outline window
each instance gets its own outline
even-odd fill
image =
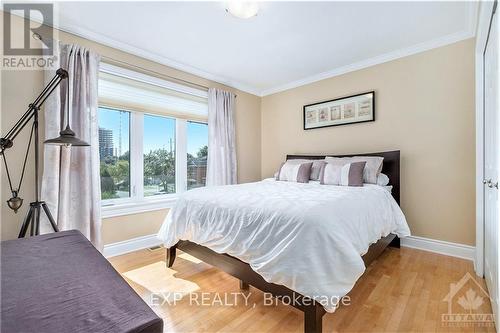
[[[101,199],[105,200],[108,199],[125,198],[130,197],[130,144],[129,140],[130,122],[130,116],[129,112],[106,108],[99,108],[99,148],[100,164],[101,186]]]
[[[199,187],[205,186],[206,182],[206,171],[208,151],[208,124],[189,121],[187,125],[187,190]]]
[[[180,85],[174,83],[106,64],[101,64],[99,82],[99,151],[101,167],[101,197],[104,217],[120,215],[169,207],[169,203],[175,200],[176,193],[204,186],[206,182],[206,164],[208,151],[207,100],[207,92]]]
[[[143,143],[144,159],[144,197],[172,193],[176,193],[175,160],[175,119],[158,116],[144,115],[144,139]]]

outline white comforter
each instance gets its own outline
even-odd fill
[[[175,207],[171,209],[158,234],[168,248],[181,240],[188,240],[207,247],[218,253],[226,253],[247,263],[267,281],[283,285],[301,294],[315,299],[323,305],[328,312],[333,312],[339,299],[350,291],[365,269],[361,256],[367,252],[369,245],[392,232],[401,237],[409,236],[410,232],[403,213],[389,192],[381,186],[367,185],[360,187],[351,187],[283,182],[267,179],[260,182],[227,186],[200,188],[186,192],[180,196]]]

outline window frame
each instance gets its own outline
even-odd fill
[[[140,213],[171,208],[175,203],[179,194],[187,191],[187,123],[190,121],[208,125],[208,123],[197,119],[179,118],[155,113],[151,113],[112,106],[108,106],[104,103],[99,103],[98,107],[107,108],[113,110],[130,112],[129,140],[130,158],[130,197],[101,200],[101,217],[106,218]],[[157,116],[175,120],[175,175],[176,193],[145,197],[144,192],[144,149],[143,145],[144,123],[144,115]],[[129,70],[108,64],[102,64],[100,70],[105,73],[121,76],[156,85],[161,85],[166,88],[186,93],[191,93],[196,96],[209,98],[207,92]]]

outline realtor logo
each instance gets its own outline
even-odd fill
[[[55,26],[54,17],[54,5],[46,3],[8,3],[3,5],[3,44],[2,69],[19,70],[49,70],[58,68],[57,57],[54,53],[53,42],[54,44],[54,34],[57,30],[52,28]]]
[[[53,4],[45,3],[11,3],[3,5],[4,18],[3,37],[4,56],[32,56],[53,55],[52,28],[54,21],[53,8]],[[22,30],[14,28],[12,19],[13,14],[25,18]],[[33,43],[32,34],[45,37],[41,46],[35,45],[40,43]],[[20,35],[22,32],[22,38]]]
[[[443,326],[465,327],[478,326],[494,326],[494,320],[490,305],[490,298],[488,293],[473,277],[470,273],[466,273],[458,283],[451,283],[449,293],[444,297],[443,301],[448,303],[448,312],[442,315],[442,322]]]

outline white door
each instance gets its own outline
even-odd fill
[[[494,14],[484,57],[484,160],[484,198],[485,202],[484,211],[484,260],[485,278],[492,301],[493,312],[498,321],[498,303],[499,299],[498,276],[499,257],[498,236],[499,229],[498,224],[499,213],[498,190],[498,169],[500,165],[499,160],[500,154],[498,130],[500,117],[499,116],[500,105],[499,100],[500,95],[499,88],[499,78],[500,74],[499,65],[499,21],[496,14]]]

